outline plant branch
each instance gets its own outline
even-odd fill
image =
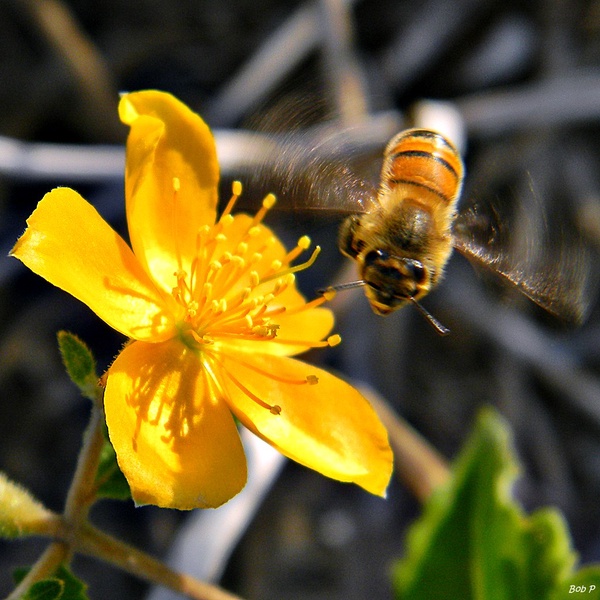
[[[81,529],[76,539],[74,550],[101,559],[149,582],[167,587],[196,600],[242,600],[239,596],[230,593],[216,586],[198,580],[188,575],[175,572],[165,564],[140,550],[121,541],[97,529],[90,524],[86,524]]]
[[[84,522],[91,506],[96,498],[96,474],[104,442],[103,429],[104,416],[101,403],[97,402],[92,404],[92,410],[89,424],[84,435],[83,444],[79,457],[76,469],[67,497],[64,514],[65,520],[76,530],[76,524]]]
[[[68,544],[61,542],[52,542],[35,563],[27,574],[23,579],[6,598],[5,600],[20,600],[33,584],[37,582],[53,575],[62,562],[68,559],[70,553],[70,549]]]

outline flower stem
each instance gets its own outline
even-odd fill
[[[52,542],[36,562],[27,574],[15,589],[7,596],[5,600],[19,600],[29,589],[36,582],[51,576],[55,573],[60,564],[67,560],[70,554],[70,549],[68,545],[62,542]]]
[[[86,524],[81,529],[75,541],[75,551],[99,558],[149,582],[164,586],[197,600],[242,600],[239,596],[227,592],[221,588],[198,580],[188,575],[175,572],[163,563],[138,549],[123,542],[97,529],[90,524]]]
[[[69,489],[65,506],[64,517],[71,527],[75,529],[77,524],[85,521],[91,506],[96,499],[97,488],[96,483],[96,475],[100,459],[100,455],[104,444],[103,428],[104,416],[101,402],[94,402],[92,406],[90,421],[84,435],[83,444],[79,457],[75,473]]]

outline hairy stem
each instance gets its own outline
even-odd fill
[[[140,550],[112,537],[87,523],[80,531],[75,541],[76,545],[75,550],[81,553],[99,558],[149,582],[164,586],[197,600],[241,600],[239,596],[227,592],[221,588],[195,579],[188,575],[175,572],[163,563]]]
[[[36,562],[24,578],[5,600],[19,600],[29,589],[36,582],[49,577],[53,575],[62,562],[67,560],[70,554],[70,549],[67,543],[60,542],[52,542]]]
[[[79,457],[76,469],[67,497],[64,514],[65,520],[76,530],[76,523],[82,523],[86,520],[90,507],[96,499],[97,488],[96,483],[96,475],[104,442],[103,429],[104,416],[101,402],[94,402],[92,406],[90,421],[84,435],[83,444]]]

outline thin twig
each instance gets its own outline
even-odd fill
[[[242,600],[239,596],[230,593],[216,586],[198,580],[188,575],[175,572],[163,563],[138,549],[112,537],[88,524],[81,529],[80,534],[75,541],[77,551],[101,559],[145,580],[155,584],[164,586],[197,600]]]
[[[101,453],[104,443],[103,428],[103,410],[99,404],[93,404],[91,418],[84,436],[82,449],[80,453],[76,470],[67,497],[64,515],[69,525],[75,528],[86,519],[90,507],[96,498],[96,487],[95,480]]]
[[[6,598],[5,600],[19,600],[29,589],[36,582],[44,579],[53,575],[62,562],[68,559],[70,551],[69,545],[62,542],[52,542],[23,579]]]

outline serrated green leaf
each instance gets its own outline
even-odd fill
[[[407,538],[407,555],[394,567],[394,584],[397,598],[404,600],[426,600],[441,598],[449,600],[550,600],[557,589],[562,589],[571,575],[575,559],[566,525],[559,512],[551,509],[538,510],[528,517],[511,498],[511,488],[518,471],[513,455],[508,427],[496,413],[487,408],[480,416],[474,431],[455,464],[451,482],[432,496],[418,522],[414,524]]]
[[[29,588],[26,594],[22,596],[22,600],[62,600],[65,584],[61,580],[54,578],[50,578],[37,582]]]
[[[563,584],[559,586],[555,593],[551,596],[552,600],[572,600],[575,598],[582,600],[586,598],[590,600],[594,600],[600,597],[600,565],[594,565],[583,568],[569,577]]]
[[[55,572],[53,576],[35,583],[22,598],[24,600],[89,600],[87,593],[87,585],[73,574],[71,570],[65,565],[60,565]],[[13,578],[16,584],[20,583],[30,570],[30,567],[23,567],[13,570]],[[59,595],[50,597],[42,596],[30,596],[31,593],[50,593],[51,589],[56,589],[55,582],[59,582],[61,587],[61,591]]]
[[[57,336],[60,351],[64,365],[70,378],[79,388],[84,396],[94,400],[96,397],[98,377],[96,373],[96,367],[95,360],[92,353],[86,344],[75,335],[66,331],[60,331]]]
[[[118,465],[114,449],[108,438],[106,427],[104,428],[105,440],[101,453],[99,465],[96,477],[96,482],[98,486],[97,496],[101,497],[119,500],[127,500],[131,498],[131,493],[129,485]]]

